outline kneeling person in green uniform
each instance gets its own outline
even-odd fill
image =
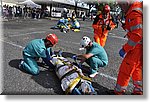
[[[44,59],[43,60],[48,66],[53,67],[55,67],[50,63],[51,57],[52,53],[53,55],[52,48],[52,47],[58,43],[58,39],[56,35],[54,34],[48,34],[46,38],[44,39],[35,39],[29,42],[25,48],[24,47],[23,54],[23,58],[24,58],[19,65],[19,68],[22,69],[23,69],[29,73],[33,75],[35,75],[39,74],[39,68],[37,64],[36,59],[40,58]]]
[[[108,57],[106,52],[105,49],[95,42],[90,40],[92,39],[88,38],[90,37],[84,36],[81,40],[80,45],[83,46],[81,47],[86,49],[86,53],[81,55],[78,55],[77,58],[78,59],[82,62],[81,63],[85,62],[91,67],[90,71],[90,75],[88,76],[93,77],[95,77],[98,73],[98,69],[101,67],[105,67],[108,63]]]

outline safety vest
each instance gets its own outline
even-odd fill
[[[142,20],[143,16],[143,7],[142,2],[134,2],[131,6],[126,14],[125,18],[126,18],[125,22],[125,26],[124,27],[127,32],[128,41],[127,44],[126,43],[123,47],[126,52],[127,52],[132,49],[138,44],[142,44],[143,34],[143,18]]]
[[[106,19],[104,19],[102,15],[103,14],[99,15],[100,20],[96,23],[102,25],[109,25],[111,18],[110,13]]]
[[[115,24],[113,24],[112,20],[112,16],[111,18],[110,13],[106,19],[104,19],[102,14],[99,15],[99,20],[95,22],[97,23],[92,25],[92,26],[94,29],[94,33],[97,34],[107,34],[108,32],[108,30],[106,29],[108,25],[112,27],[110,28],[115,28]]]

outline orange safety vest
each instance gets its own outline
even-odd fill
[[[123,47],[123,48],[125,51],[126,52],[130,51],[131,50],[137,45],[142,44],[143,34],[143,14],[142,10],[143,12],[143,7],[142,2],[134,2],[131,6],[129,10],[128,11],[125,16],[126,18],[125,22],[125,26],[124,27],[127,32],[127,35],[128,41]]]
[[[115,23],[112,22],[112,19],[109,13],[109,17],[108,15],[107,19],[104,19],[102,14],[100,14],[97,21],[97,19],[96,17],[97,22],[96,20],[96,24],[94,20],[94,24],[93,22],[92,26],[94,30],[94,37],[95,41],[103,47],[105,46],[106,39],[107,39],[108,32],[109,30],[107,28],[109,24],[109,27],[111,27],[110,31],[111,30],[115,28],[116,24],[115,26]]]
[[[108,33],[108,30],[106,29],[108,24],[109,25],[110,25],[112,29],[115,28],[116,25],[112,22],[112,19],[110,15],[109,15],[107,19],[105,21],[102,14],[100,14],[99,17],[99,19],[96,24],[93,24],[92,26],[94,30],[94,34],[98,34],[99,35]]]

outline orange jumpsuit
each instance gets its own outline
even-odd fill
[[[96,18],[95,18],[93,23],[92,26],[94,30],[94,38],[95,42],[96,42],[102,46],[103,48],[105,45],[108,34],[108,31],[114,29],[116,25],[114,24],[116,23],[113,23],[111,18],[110,13],[106,19],[104,19],[102,14],[98,14],[100,15],[96,16]]]
[[[117,83],[115,89],[115,93],[118,94],[123,94],[125,91],[127,87],[130,80],[130,77],[132,77],[133,85],[134,85],[133,94],[143,94],[142,76],[143,64],[143,45],[142,41],[143,37],[143,27],[142,29],[143,21],[143,13],[142,11],[143,7],[142,2],[134,2],[131,6],[126,14],[125,18],[126,18],[125,22],[125,26],[124,27],[128,33],[127,34],[128,41],[127,42],[124,46],[123,44],[123,49],[126,53],[126,55],[122,62],[121,66],[120,67],[118,76],[117,81]]]

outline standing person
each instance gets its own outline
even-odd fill
[[[62,13],[62,17],[65,19],[69,18],[67,17],[68,11],[66,8],[65,8],[64,8]]]
[[[37,75],[39,72],[39,68],[37,64],[36,59],[41,58],[42,58],[45,63],[50,66],[53,67],[53,66],[50,62],[49,60],[51,59],[51,55],[53,54],[52,51],[52,47],[56,45],[58,43],[58,39],[56,35],[54,34],[48,34],[46,38],[44,39],[37,39],[30,41],[24,49],[23,52],[23,56],[24,60],[22,60],[19,66],[20,70],[21,68],[30,73],[33,75]]]
[[[27,9],[28,9],[26,5],[25,6],[23,9],[24,16],[23,14],[24,19],[26,19],[28,14]]]
[[[74,10],[72,13],[72,17],[71,18],[72,20],[76,18],[76,15]]]
[[[118,28],[119,20],[119,15],[118,14],[114,14],[114,19],[113,17],[114,21],[115,25],[116,23],[116,28]]]
[[[101,12],[100,14],[95,17],[97,18],[95,18],[93,23],[92,26],[94,30],[94,38],[95,42],[96,42],[102,46],[103,48],[105,45],[108,33],[108,31],[109,31],[115,28],[116,24],[115,26],[115,23],[112,22],[112,17],[110,15],[110,9],[109,5],[105,5],[103,8],[102,14]]]
[[[85,36],[81,39],[80,43],[81,47],[86,49],[86,53],[82,55],[77,55],[77,57],[76,55],[77,59],[81,61],[81,63],[85,62],[89,65],[91,69],[90,68],[90,73],[89,77],[95,77],[98,73],[98,69],[101,67],[105,67],[108,63],[108,57],[106,52],[105,49],[95,42],[91,41],[91,39],[89,37]]]
[[[82,19],[84,22],[86,17],[85,13],[82,15]]]
[[[12,12],[13,16],[12,19],[15,19],[16,13],[16,6],[13,6],[12,8]]]
[[[10,6],[8,6],[8,19],[12,19],[13,15],[12,11],[12,7]]]
[[[124,58],[120,67],[116,85],[115,90],[114,89],[115,94],[121,95],[125,93],[127,87],[130,80],[130,78],[132,78],[134,87],[133,92],[133,94],[143,95],[143,87],[142,83],[143,77],[142,79],[143,63],[143,45],[142,41],[143,37],[143,27],[142,29],[143,23],[143,18],[142,20],[143,14],[143,7],[142,2],[135,1],[129,2],[128,0],[123,2],[117,2],[125,13],[125,24],[123,28],[127,30],[125,31],[128,31],[126,35],[128,39],[127,43],[123,45],[119,52],[120,56],[123,58]]]

